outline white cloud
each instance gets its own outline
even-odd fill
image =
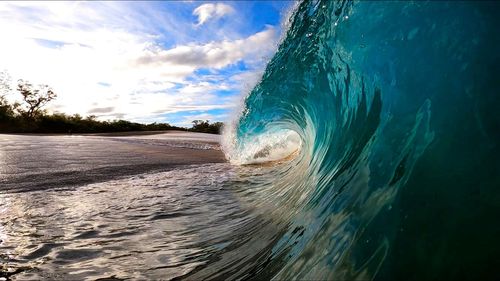
[[[202,25],[208,21],[214,19],[218,19],[226,15],[234,13],[236,11],[232,7],[226,4],[221,3],[211,4],[213,3],[208,3],[202,5],[198,7],[193,11],[193,15],[198,16],[198,26]]]
[[[0,69],[7,69],[15,79],[20,78],[36,83],[50,84],[59,95],[50,109],[71,114],[78,113],[82,115],[95,114],[105,119],[116,118],[155,121],[161,114],[188,111],[205,111],[213,109],[228,109],[235,106],[235,100],[220,98],[213,92],[236,87],[229,81],[209,82],[208,77],[193,75],[199,68],[219,69],[242,60],[249,64],[274,50],[277,37],[275,29],[271,27],[245,38],[206,43],[189,43],[168,48],[157,44],[155,40],[158,36],[137,19],[146,17],[133,14],[136,9],[128,9],[115,2],[96,3],[92,2],[8,3],[0,3],[0,35],[3,40],[0,46]],[[211,4],[215,10],[206,17],[199,17],[201,22],[230,13],[225,4]]]
[[[180,46],[166,50],[151,50],[145,55],[139,58],[136,63],[137,66],[150,65],[173,65],[186,68],[214,68],[219,69],[243,59],[252,60],[259,56],[259,54],[267,54],[276,48],[274,44],[277,38],[275,29],[269,26],[266,30],[257,33],[246,38],[230,41],[213,42],[202,45],[195,45],[195,44]]]

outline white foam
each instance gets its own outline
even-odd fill
[[[290,130],[280,130],[282,131],[264,133],[254,138],[244,140],[243,142],[236,144],[236,139],[226,135],[225,141],[223,147],[227,157],[231,163],[240,165],[262,163],[280,160],[288,157],[301,148],[301,139],[297,132]]]

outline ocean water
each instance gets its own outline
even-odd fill
[[[275,55],[269,62],[261,80],[247,96],[241,113],[228,131],[225,146],[230,162],[239,164],[267,162],[294,153],[293,160],[276,168],[266,190],[258,194],[273,207],[266,213],[277,221],[275,241],[255,276],[280,280],[353,280],[417,280],[498,279],[500,224],[500,167],[499,162],[500,104],[500,4],[496,2],[460,1],[301,1],[291,15],[287,31]]]
[[[227,127],[221,143],[229,163],[185,163],[164,169],[68,188],[47,188],[0,194],[0,275],[13,279],[121,279],[232,280],[498,280],[500,224],[499,108],[500,72],[500,5],[495,2],[323,1],[301,1],[291,12],[285,35],[258,84],[246,96],[241,110]],[[184,140],[175,142],[176,149],[219,150],[216,140],[195,142]],[[173,145],[154,138],[117,138],[116,143],[151,147]],[[29,140],[26,148],[37,144],[38,140]],[[9,154],[1,153],[1,159],[9,159]]]

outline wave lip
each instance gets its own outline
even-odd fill
[[[273,162],[289,158],[300,151],[302,143],[299,135],[295,131],[289,130],[280,130],[282,131],[271,133],[267,133],[259,135],[255,138],[240,144],[236,152],[234,146],[231,151],[225,150],[231,163],[241,165],[256,164],[269,162]]]

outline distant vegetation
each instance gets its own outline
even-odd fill
[[[191,122],[193,123],[193,124],[192,128],[188,129],[189,131],[207,133],[216,134],[220,134],[222,131],[223,123],[221,122],[209,123],[209,120],[204,120],[206,121],[200,120],[195,120]]]
[[[7,93],[15,92],[10,89],[9,77],[0,72],[0,133],[101,133],[112,132],[145,131],[180,130],[187,131],[209,133],[216,134],[220,133],[223,123],[219,122],[209,123],[209,121],[197,120],[193,121],[193,127],[188,129],[186,128],[173,126],[167,123],[158,123],[144,124],[132,122],[124,120],[104,121],[98,121],[94,115],[83,117],[77,114],[73,115],[67,115],[63,113],[48,114],[43,108],[46,104],[55,99],[58,95],[47,85],[39,85],[35,86],[28,82],[23,80],[18,80],[16,92],[22,96],[23,103],[9,103],[6,98]]]

